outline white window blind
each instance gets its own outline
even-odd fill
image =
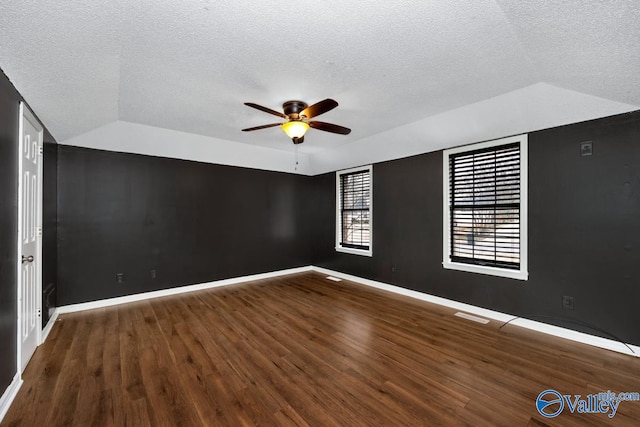
[[[340,174],[340,246],[350,248],[368,250],[370,246],[370,237],[371,233],[370,224],[370,173],[368,169],[366,170]]]
[[[519,270],[520,266],[521,240],[520,232],[521,216],[521,185],[520,142],[513,143],[457,153],[449,155],[449,211],[450,261],[452,262]]]

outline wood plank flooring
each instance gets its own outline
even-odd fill
[[[47,341],[37,351],[24,374],[25,382],[1,426],[422,426],[445,425],[496,426],[529,426],[640,425],[640,402],[622,402],[613,420],[602,414],[570,414],[567,408],[557,418],[547,419],[538,414],[534,400],[545,388],[584,396],[605,391],[640,392],[640,359],[559,339],[510,325],[500,329],[498,321],[483,325],[453,316],[453,310],[344,281],[336,284],[317,273],[306,273],[60,316]]]

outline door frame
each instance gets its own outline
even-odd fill
[[[21,296],[22,264],[21,260],[22,250],[23,206],[23,189],[22,183],[23,163],[22,159],[24,147],[23,134],[24,130],[23,119],[28,119],[38,131],[38,157],[39,155],[37,186],[37,211],[36,216],[38,225],[36,251],[34,255],[36,262],[36,308],[40,314],[37,318],[36,335],[37,346],[41,345],[42,333],[41,315],[42,305],[42,269],[43,265],[42,252],[42,223],[43,197],[43,144],[44,128],[24,101],[21,101],[19,109],[18,156],[18,209],[17,252],[17,278],[16,282],[17,292],[16,296],[17,318],[17,371],[21,378],[23,370],[21,365],[22,355],[22,317],[20,300]]]

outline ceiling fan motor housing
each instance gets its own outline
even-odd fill
[[[299,118],[299,114],[309,106],[305,102],[294,100],[290,101],[283,102],[283,108],[284,114],[288,116],[289,118],[294,120]]]

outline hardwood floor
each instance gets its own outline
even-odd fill
[[[530,426],[639,425],[640,402],[622,402],[613,420],[602,414],[571,414],[567,408],[557,418],[547,419],[538,414],[534,402],[541,391],[553,388],[564,394],[596,394],[603,391],[640,392],[640,359],[559,339],[510,325],[500,329],[498,321],[483,325],[453,316],[453,310],[347,282],[334,283],[318,273],[306,273],[60,316],[47,341],[37,350],[24,375],[25,382],[1,426],[254,426],[411,426],[415,425]]]

